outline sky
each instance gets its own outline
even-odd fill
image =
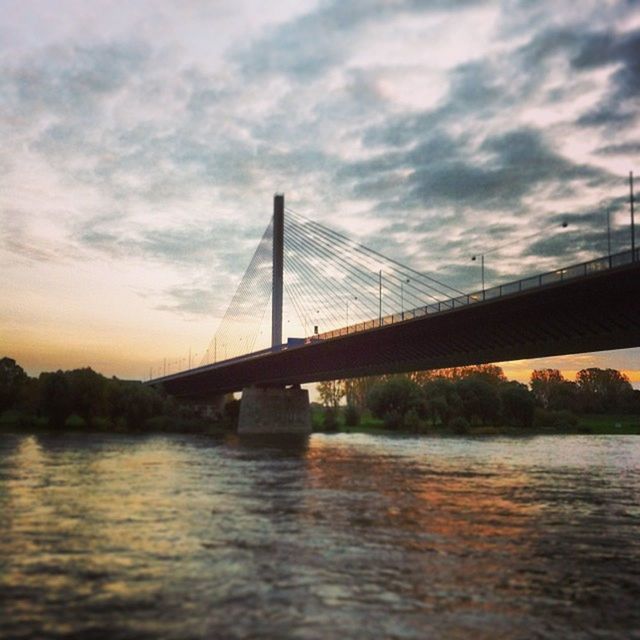
[[[628,172],[640,173],[640,2],[631,1],[430,0],[226,1],[0,0],[0,349],[30,372],[88,366],[107,375],[144,378],[162,362],[197,362],[213,336],[271,216],[273,193],[284,192],[289,207],[417,270],[432,274],[466,292],[480,289],[479,265],[470,256],[484,253],[487,287],[606,254],[608,210],[612,252],[629,248]],[[532,367],[554,366],[571,373],[588,366],[615,367],[640,383],[640,350],[627,350],[505,364],[506,373],[525,381]]]

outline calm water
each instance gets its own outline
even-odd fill
[[[117,435],[65,436],[0,436],[0,637],[5,638],[436,638],[640,638],[640,437],[541,437],[530,439],[395,439],[360,435],[312,436],[305,446],[279,448],[190,436],[132,437]]]

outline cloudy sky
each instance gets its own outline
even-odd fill
[[[488,286],[607,253],[607,209],[610,213],[612,251],[624,250],[629,244],[628,173],[640,173],[640,3],[633,1],[426,0],[236,1],[0,0],[0,296],[0,346],[30,372],[89,365],[106,374],[140,378],[165,357],[176,359],[205,350],[271,216],[273,192],[285,192],[288,205],[392,257],[468,291],[479,289],[479,267],[469,257],[484,252]],[[571,371],[590,365],[623,368],[640,382],[640,353],[633,350],[514,364],[507,368],[525,380],[530,366],[553,365]]]

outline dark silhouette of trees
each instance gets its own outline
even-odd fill
[[[443,377],[439,377],[426,381],[422,387],[426,403],[426,411],[433,427],[439,424],[448,426],[453,419],[462,414],[462,401],[453,380]]]
[[[552,410],[577,410],[577,388],[576,383],[566,380],[560,371],[556,369],[533,370],[530,379],[530,386],[536,402],[541,408]]]
[[[369,393],[368,404],[373,414],[377,417],[384,419],[386,425],[390,428],[397,429],[402,427],[406,416],[409,411],[423,412],[424,402],[420,387],[417,383],[404,376],[393,376],[387,381],[376,384]]]
[[[0,413],[9,409],[17,407],[23,398],[23,392],[28,380],[28,377],[22,368],[12,359],[4,356],[0,361]]]
[[[71,399],[71,404],[74,413],[78,414],[84,420],[87,425],[91,426],[94,417],[103,416],[107,413],[107,393],[109,381],[99,374],[95,372],[90,368],[83,368],[67,372],[65,375],[70,387]]]
[[[627,409],[632,404],[633,390],[627,376],[619,371],[611,369],[588,368],[578,372],[576,376],[577,393],[580,403],[581,409],[586,412],[601,413],[609,411],[619,411]]]
[[[498,394],[497,388],[489,382],[482,376],[473,376],[465,377],[455,382],[455,388],[461,400],[462,406],[462,414],[470,424],[497,424],[500,411],[500,400]]]
[[[355,407],[362,412],[367,408],[367,402],[368,394],[375,385],[386,380],[388,376],[367,376],[344,380],[345,393],[347,404]]]
[[[341,380],[333,380],[331,381],[325,381],[318,384],[317,389],[323,404],[326,407],[330,407],[336,410],[339,405],[340,401],[346,394],[345,386],[345,381]]]
[[[40,399],[39,408],[42,414],[49,419],[49,424],[56,428],[60,428],[64,427],[66,421],[73,411],[71,386],[67,377],[63,371],[59,370],[57,372],[51,373],[42,373],[39,378],[40,390]]]
[[[0,362],[0,414],[10,409],[15,409],[21,412],[14,424],[28,425],[38,421],[39,426],[47,426],[59,429],[63,427],[141,430],[151,418],[160,417],[183,418],[181,409],[175,401],[152,388],[135,381],[124,381],[114,378],[108,379],[89,368],[42,373],[38,378],[29,378],[22,369],[11,358],[3,358]]]
[[[345,425],[352,427],[357,426],[360,422],[361,414],[360,416],[360,411],[355,404],[347,404],[344,414]]]
[[[499,392],[499,396],[502,412],[502,421],[506,424],[518,427],[527,428],[531,428],[533,425],[535,410],[535,402],[533,394],[529,391],[526,385],[513,381],[503,383],[500,387]]]

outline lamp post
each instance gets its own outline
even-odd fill
[[[485,294],[485,273],[484,258],[484,254],[480,254],[481,268],[482,294],[484,300]],[[478,256],[474,255],[473,255],[471,259],[472,261],[476,261]]]
[[[382,326],[382,270],[380,270],[379,273],[379,323],[378,327]]]
[[[634,209],[634,193],[633,176],[633,172],[630,172],[629,175],[630,199],[631,228],[631,239],[632,261],[635,261],[636,258],[635,253],[635,232]]]
[[[541,235],[546,232],[544,231],[539,231],[528,236],[514,240],[493,248],[481,254],[476,254],[471,257],[471,261],[476,261],[480,256],[481,268],[482,294],[483,299],[485,299],[485,255],[492,253],[498,250],[522,241],[531,239]],[[569,223],[566,221],[562,221],[561,226],[563,229],[568,227]]]
[[[346,302],[346,324],[347,332],[348,334],[349,322],[349,299],[347,299]],[[353,300],[357,301],[359,297],[355,296],[354,295]]]
[[[403,287],[404,283],[409,283],[411,279],[407,278],[402,280],[401,280],[400,284],[401,292],[401,319],[404,320],[404,304]]]

